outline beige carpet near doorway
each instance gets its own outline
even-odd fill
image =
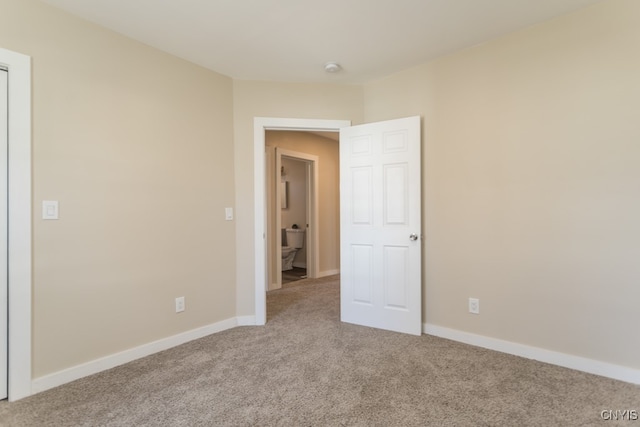
[[[294,267],[292,270],[284,271],[282,273],[282,278],[281,282],[283,287],[287,284],[307,278],[307,271],[306,269]]]
[[[268,324],[263,327],[240,327],[207,337],[42,393],[15,403],[0,402],[0,424],[4,426],[429,426],[561,426],[616,425],[602,420],[601,410],[640,409],[640,387],[567,369],[428,336],[416,337],[362,327],[339,322],[339,285],[336,277],[315,280],[307,279],[294,286],[268,293]],[[636,425],[627,421],[619,425]]]

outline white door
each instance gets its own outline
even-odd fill
[[[341,320],[345,322],[417,335],[421,335],[421,158],[420,117],[411,117],[401,119],[355,126],[340,129],[340,149],[341,311]]]
[[[7,232],[8,228],[7,215],[7,170],[8,160],[7,156],[8,144],[8,95],[7,97],[8,86],[7,71],[0,69],[0,399],[7,399],[8,383],[8,357],[8,291],[7,272],[8,250]]]

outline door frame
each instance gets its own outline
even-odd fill
[[[9,125],[8,138],[8,276],[8,343],[8,397],[11,402],[31,395],[31,346],[32,258],[31,224],[32,220],[31,159],[31,57],[0,48],[0,64],[9,69],[8,97]]]
[[[254,271],[255,291],[255,325],[262,325],[266,323],[267,258],[266,245],[267,216],[265,159],[265,134],[267,130],[309,131],[320,132],[338,132],[341,128],[351,126],[351,121],[342,120],[303,119],[254,117],[254,124],[254,250],[255,267]]]
[[[306,216],[305,220],[307,225],[305,229],[307,277],[312,278],[316,278],[318,274],[319,255],[318,246],[318,202],[317,185],[319,162],[318,156],[276,147],[276,173],[278,177],[283,157],[305,163],[306,183],[305,196]],[[276,254],[281,252],[282,245],[282,241],[281,237],[278,233],[282,227],[281,220],[283,215],[278,215],[279,209],[276,207],[273,212],[275,215],[275,226]],[[282,261],[281,257],[276,257],[276,272],[277,284],[282,285],[282,270],[281,272]],[[276,181],[276,201],[281,200],[281,188]]]

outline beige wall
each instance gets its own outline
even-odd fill
[[[236,222],[238,268],[236,273],[238,290],[237,313],[240,317],[254,315],[255,299],[254,269],[245,267],[254,265],[254,193],[253,189],[254,163],[254,117],[266,117],[349,120],[356,124],[362,123],[363,113],[363,88],[358,86],[325,84],[277,83],[270,82],[240,81],[233,81],[235,148],[235,178],[237,215]]]
[[[33,0],[0,0],[0,46],[33,57],[33,377],[38,377],[227,318],[254,314],[254,261],[253,117],[274,117],[351,120],[354,124],[413,115],[424,117],[424,138],[425,321],[433,324],[640,369],[640,346],[634,338],[640,295],[639,157],[640,69],[640,4],[635,0],[613,0],[360,87],[343,85],[234,81],[102,29]],[[60,200],[60,221],[41,221],[38,210],[42,200]],[[467,297],[481,298],[481,315],[467,313]],[[174,297],[186,296],[187,312],[174,314]],[[224,221],[224,208],[235,205],[236,222]]]
[[[640,346],[634,337],[639,323],[640,279],[640,167],[640,3],[635,0],[612,0],[364,86],[366,122],[411,115],[424,116],[424,220],[426,239],[424,255],[425,274],[424,291],[425,321],[432,324],[640,369]],[[469,296],[481,299],[481,314],[477,316],[466,313]]]
[[[318,209],[319,263],[318,270],[320,276],[335,273],[339,268],[340,257],[339,246],[339,146],[337,141],[306,132],[284,131],[267,131],[266,136],[266,147],[278,147],[311,155],[318,156],[319,172],[318,193],[319,205]],[[291,225],[291,221],[287,222],[283,220],[283,227]]]
[[[235,223],[224,221],[224,207],[234,204],[232,101],[232,80],[132,41],[32,0],[0,0],[0,42],[2,47],[32,56],[33,70],[33,332],[33,377],[38,377],[146,343],[235,316]],[[44,221],[39,218],[42,199],[60,201],[60,221]],[[186,296],[186,311],[178,316],[174,311],[174,298]]]

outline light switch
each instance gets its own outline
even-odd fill
[[[233,208],[229,207],[228,207],[226,208],[225,209],[225,220],[229,221],[233,220]]]
[[[42,214],[42,218],[46,220],[55,220],[59,219],[58,201],[42,201],[42,207],[43,211]]]

